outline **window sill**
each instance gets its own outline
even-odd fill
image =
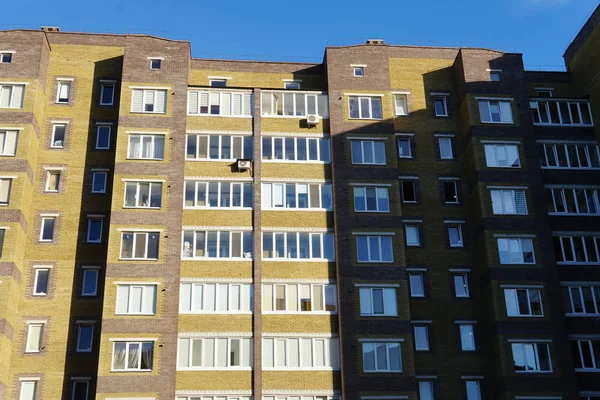
[[[118,373],[128,373],[145,372],[152,372],[152,370],[150,369],[137,369],[121,370],[111,369],[110,373],[111,372]]]
[[[554,372],[552,371],[515,371],[516,374],[551,374]],[[600,371],[600,370],[594,370],[591,372],[596,372]],[[574,370],[577,371],[577,369]]]
[[[351,122],[368,121],[383,121],[383,118],[350,118],[349,116],[348,120]]]
[[[515,125],[515,123],[513,122],[503,122],[497,121],[499,122],[493,121],[480,121],[481,124],[501,125]]]
[[[251,367],[177,367],[176,370],[179,371],[249,371],[249,372],[253,370],[253,368]]]
[[[234,261],[246,261],[250,262],[253,261],[253,258],[235,257],[237,258],[231,257],[228,258],[224,257],[189,257],[181,256],[181,260],[184,261],[208,261],[212,262],[219,261],[227,262]]]
[[[39,240],[39,242],[37,243],[44,244],[52,244],[53,242],[53,240]]]
[[[401,371],[364,371],[364,370],[362,371],[366,374],[376,374],[374,373],[383,374],[391,374],[389,373],[398,374],[403,373],[403,371],[399,370]]]
[[[84,243],[89,244],[100,244],[103,242],[100,240],[96,241],[92,241],[88,240]]]
[[[102,106],[105,107],[109,106],[113,106],[113,103],[109,103],[103,104],[105,103],[99,103],[98,106]]]
[[[357,260],[357,263],[368,264],[393,264],[394,262],[393,260],[389,261],[375,260]]]
[[[21,109],[24,107],[0,107],[0,109]]]
[[[398,317],[398,314],[371,314],[365,315],[367,314],[361,314],[360,317],[371,318],[391,317]]]
[[[126,160],[144,161],[164,161],[164,158],[161,159],[157,158],[134,158],[126,157]]]
[[[190,117],[210,117],[231,118],[240,118],[251,119],[254,117],[250,115],[231,115],[211,114],[189,114],[188,112],[187,116]]]
[[[336,315],[339,313],[336,311],[282,311],[262,311],[263,316],[264,315]]]
[[[63,150],[66,148],[63,146],[52,146],[52,145],[48,147],[51,149],[58,149]]]
[[[399,159],[402,160],[414,160],[414,157],[399,156]]]
[[[45,293],[33,293],[32,296],[39,297],[45,297],[49,294]]]
[[[491,215],[498,216],[521,216],[525,217],[530,215],[528,213],[526,214],[507,213],[494,213]],[[551,214],[549,213],[549,215],[553,215]]]
[[[574,370],[575,372],[590,373],[596,373],[600,372],[600,369],[591,369],[575,368]]]
[[[307,212],[329,212],[333,211],[332,209],[320,208],[292,208],[283,207],[279,208],[260,208],[264,211],[288,211],[292,212],[296,211]]]
[[[197,207],[191,206],[184,206],[183,209],[188,210],[208,210],[212,211],[225,210],[250,211],[254,209],[251,207],[213,207],[201,206]],[[123,207],[126,208],[134,208],[132,207]]]
[[[82,294],[79,296],[84,297],[96,297],[97,295],[97,293],[90,294],[84,293],[86,294]]]
[[[600,314],[589,313],[565,313],[565,316],[570,317],[599,317],[600,315]]]
[[[298,116],[282,115],[261,115],[262,118],[275,118],[294,119],[305,119],[308,117],[305,115]],[[323,120],[327,120],[329,119],[328,115],[327,117],[320,116],[321,119]]]
[[[180,309],[179,314],[182,315],[235,315],[253,315],[252,311],[181,311]],[[118,314],[120,315],[124,315],[126,314]]]
[[[262,162],[265,163],[289,163],[314,164],[321,165],[326,164],[330,164],[331,162],[322,161],[314,160],[292,160],[276,159],[272,159],[268,160],[263,158]]]
[[[97,191],[92,191],[89,193],[94,194],[106,194],[106,191],[101,191],[103,192]]]
[[[557,261],[556,265],[566,265],[585,266],[589,266],[600,265],[600,263],[581,262],[569,261]]]
[[[352,165],[361,166],[385,166],[388,164],[386,163],[352,163]]]
[[[116,313],[113,315],[118,316],[154,316],[157,314],[155,313]]]
[[[553,212],[549,212],[548,215],[553,216],[588,216],[586,217],[595,216],[600,216],[600,213],[565,213]]]
[[[392,212],[390,210],[386,211],[368,210],[356,210],[355,208],[354,212],[359,213],[371,213],[384,214],[388,214]]]
[[[118,261],[158,261],[158,259],[156,258],[118,258]]]
[[[500,262],[499,265],[514,266],[536,266],[536,263],[504,263]],[[559,264],[561,263],[556,263]]]
[[[24,354],[40,354],[41,352],[41,350],[25,350]]]
[[[507,315],[508,318],[544,318],[544,315]]]
[[[134,114],[149,115],[164,115],[167,113],[165,112],[153,112],[137,111],[139,112],[134,111],[130,111],[130,114]]]
[[[92,353],[92,349],[88,349],[82,350],[77,349],[75,352],[79,354],[80,353]]]
[[[228,163],[234,163],[238,160],[236,159],[215,159],[195,158],[185,158],[185,161],[200,162],[209,162]]]
[[[563,170],[600,170],[600,167],[569,167],[549,166],[542,166],[539,168],[544,169]]]
[[[302,367],[296,368],[274,367],[263,367],[262,370],[265,371],[337,371],[341,369],[339,368],[325,367]]]
[[[300,259],[278,258],[267,258],[263,257],[262,261],[265,262],[326,262],[328,263],[335,262],[335,260],[331,260],[322,258],[304,258]]]
[[[594,124],[570,124],[550,123],[535,123],[534,121],[533,125],[536,126],[543,126],[562,127],[594,127]]]
[[[160,207],[141,207],[127,206],[123,206],[123,209],[133,209],[150,210],[159,210],[162,208]]]

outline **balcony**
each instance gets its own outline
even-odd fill
[[[534,125],[539,126],[574,126],[593,127],[593,123],[589,101],[584,101],[573,99],[539,98],[534,100],[530,101],[530,107],[532,114]]]

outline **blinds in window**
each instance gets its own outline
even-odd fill
[[[156,286],[152,285],[143,286],[125,285],[119,285],[117,292],[117,314],[154,314],[155,310],[155,302]]]
[[[513,123],[512,111],[511,107],[511,103],[507,101],[501,101],[499,102],[501,114],[501,122],[504,123]]]
[[[197,92],[188,92],[188,114],[193,114],[197,113],[198,108],[199,104],[199,93]]]
[[[251,101],[252,93],[220,92],[188,91],[188,114],[193,115],[200,115],[251,116]]]
[[[59,99],[67,99],[68,101],[70,89],[70,84],[67,82],[60,82],[59,85]]]
[[[131,108],[132,112],[142,112],[143,110],[143,90],[133,90],[132,95],[132,106]]]
[[[164,90],[160,90],[155,92],[155,107],[154,112],[163,113],[167,112],[166,111],[166,91]]]

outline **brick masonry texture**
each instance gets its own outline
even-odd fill
[[[599,70],[600,6],[566,52],[567,73],[524,71],[521,55],[486,49],[401,46],[374,44],[326,48],[322,64],[193,59],[189,42],[141,35],[113,35],[16,30],[0,32],[1,48],[14,52],[12,63],[0,63],[0,82],[26,84],[22,108],[0,109],[0,130],[18,129],[17,154],[0,158],[0,177],[12,178],[10,201],[0,209],[0,228],[5,230],[0,266],[0,400],[19,398],[22,379],[38,379],[35,399],[72,399],[73,379],[90,379],[88,399],[138,398],[172,399],[177,396],[232,395],[249,392],[258,400],[264,395],[337,395],[349,400],[370,396],[419,398],[418,380],[432,380],[436,398],[466,399],[465,379],[479,379],[483,399],[511,400],[522,395],[576,400],[581,392],[600,392],[600,383],[589,374],[576,373],[568,342],[571,335],[598,333],[594,318],[566,317],[560,285],[566,282],[600,282],[596,266],[557,264],[552,236],[556,231],[599,235],[597,217],[548,215],[547,185],[600,186],[599,170],[541,169],[539,141],[597,143],[598,127],[534,126],[529,107],[539,87],[553,88],[555,98],[589,100],[594,120],[600,121]],[[262,340],[265,335],[335,336],[340,342],[341,370],[264,370]],[[177,370],[178,337],[209,334],[224,337],[252,333],[252,370]],[[181,280],[253,283],[252,314],[179,314],[179,292]],[[263,314],[261,286],[265,283],[332,282],[337,286],[337,313]],[[336,261],[263,259],[261,236],[265,228],[285,231],[334,232]],[[254,237],[252,259],[182,259],[182,228],[200,230],[251,229]],[[333,185],[334,211],[262,210],[262,183],[325,182]],[[208,90],[213,77],[226,77],[228,87],[253,93],[252,118],[187,115],[188,88]],[[300,92],[326,93],[330,117],[311,127],[303,116],[262,116],[261,101],[264,92],[283,91],[286,80],[300,81]],[[185,180],[251,182],[254,190],[252,209],[183,208]],[[239,172],[234,161],[186,160],[186,135],[253,135],[252,169]],[[270,136],[324,138],[331,142],[331,163],[278,160],[262,161],[262,139]],[[552,363],[551,373],[516,373],[510,342],[523,339],[548,341]],[[115,315],[118,284],[157,284],[155,315]],[[112,371],[114,341],[154,341],[153,370],[124,372]],[[399,341],[402,372],[364,372],[362,341]],[[395,287],[397,316],[363,316],[360,311],[359,285]],[[530,318],[507,316],[504,288],[533,286],[539,288],[544,316]],[[159,232],[158,260],[121,260],[122,231]],[[392,235],[393,263],[358,262],[356,234]],[[498,237],[532,236],[535,265],[508,265],[499,263]],[[525,187],[528,215],[494,215],[490,186]],[[157,209],[123,207],[128,181],[161,181],[161,208]],[[361,184],[388,188],[390,212],[355,212],[353,186]],[[164,136],[164,160],[129,159],[129,136],[138,133]],[[485,143],[516,142],[521,168],[492,168],[486,163]],[[166,90],[166,113],[132,113],[132,91],[139,88]],[[382,165],[353,164],[351,142],[362,138],[384,143],[386,163]],[[478,100],[509,98],[514,124],[482,124]],[[382,105],[382,119],[351,119],[349,96],[379,97]],[[27,322],[44,321],[40,353],[26,353]],[[92,352],[77,352],[78,323],[94,323]],[[475,351],[462,351],[459,322],[474,324]],[[35,271],[40,265],[50,269],[47,291],[43,296],[34,295]],[[96,149],[97,123],[112,123],[109,149]],[[468,274],[470,297],[456,298],[453,278],[457,271]],[[116,83],[113,106],[100,106],[100,82],[107,80]],[[50,148],[53,121],[67,124],[63,149]],[[428,326],[429,351],[415,350],[414,324]],[[101,243],[87,243],[89,217],[103,219]],[[40,242],[42,215],[56,216],[52,242]],[[88,268],[98,271],[97,294],[85,297],[83,277]],[[72,82],[68,104],[56,104],[57,77]],[[424,297],[412,297],[408,274],[423,273]],[[459,204],[446,204],[443,191],[447,178],[456,181]],[[464,247],[450,247],[448,225],[461,223]],[[92,193],[92,173],[107,171],[106,193]],[[49,168],[62,172],[58,192],[44,191]],[[403,202],[401,180],[414,180],[417,202]],[[406,225],[418,223],[420,246],[407,246]],[[439,137],[451,138],[453,159],[440,159]],[[448,116],[436,116],[433,95],[446,95]],[[394,95],[406,95],[407,115],[396,116]],[[399,157],[398,138],[410,139],[411,158]],[[161,69],[150,70],[150,57],[162,59]],[[500,70],[500,81],[491,81],[489,69]],[[355,65],[364,66],[364,77],[353,76]]]

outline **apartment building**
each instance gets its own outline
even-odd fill
[[[321,64],[192,59],[190,43],[142,35],[115,35],[60,32],[56,29],[0,31],[0,243],[0,399],[139,400],[273,400],[600,399],[600,331],[596,322],[600,312],[600,153],[596,121],[600,121],[599,7],[566,51],[567,72],[526,72],[521,55],[486,49],[397,46],[374,40],[355,46],[327,47]]]

